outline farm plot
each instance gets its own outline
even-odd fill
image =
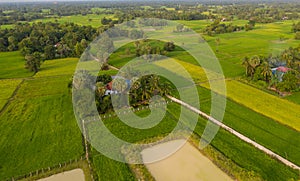
[[[0,116],[1,125],[0,126],[1,133],[0,144],[2,145],[0,149],[0,180],[7,179],[32,172],[42,169],[46,169],[52,166],[80,158],[84,152],[81,133],[77,125],[73,112],[71,95],[67,87],[72,75],[64,75],[70,73],[74,66],[69,66],[69,60],[58,60],[44,64],[45,71],[39,72],[39,75],[24,80],[24,82],[20,87],[14,98]],[[3,82],[8,81],[14,85],[2,93],[0,97],[7,97],[14,89],[14,88],[20,80],[16,79],[8,79]],[[60,71],[65,70],[66,74]],[[74,65],[74,59],[72,64]]]
[[[25,59],[24,58],[20,53],[19,51],[14,51],[16,52],[1,52],[0,55],[0,68],[1,66],[0,73],[0,79],[11,78],[20,78],[29,77],[33,75],[33,73],[24,68],[25,63]]]
[[[2,145],[0,149],[0,180],[10,178],[17,175],[21,175],[33,172],[38,169],[44,168],[78,158],[83,154],[82,140],[80,132],[73,114],[71,99],[70,95],[55,95],[51,96],[43,96],[34,98],[32,97],[23,101],[14,100],[3,113],[0,117],[1,123],[0,127],[1,133],[0,144]]]
[[[2,108],[6,103],[16,89],[19,84],[20,84],[22,80],[20,79],[14,79],[8,80],[2,79],[4,80],[0,80],[0,91],[1,89],[0,96],[0,111]]]
[[[300,133],[271,119],[248,108],[229,99],[228,99],[224,118],[223,122],[230,127],[234,129],[253,140],[270,149],[282,156],[287,158],[296,164],[300,165],[300,150],[298,145],[300,145]],[[201,101],[201,110],[207,113],[210,113],[211,103],[209,97],[206,101]],[[210,91],[204,88],[199,86],[198,89],[199,93],[203,96],[206,94],[202,92],[210,93]]]
[[[78,58],[63,58],[65,59],[60,59],[48,60],[46,61],[42,64],[40,72],[39,72],[34,76],[37,77],[56,76],[65,75],[71,75],[74,73],[76,66],[78,62]]]
[[[116,117],[109,118],[104,120],[103,121],[106,127],[110,130],[112,134],[121,139],[125,141],[133,143],[153,138],[153,137],[164,136],[172,131],[172,130],[176,125],[176,121],[173,120],[170,114],[167,113],[163,120],[156,126],[152,128],[144,130],[132,128],[121,121]],[[126,164],[118,162],[106,157],[93,149],[92,154],[93,165],[100,180],[110,179],[111,181],[114,177],[117,180],[135,180],[135,179],[129,168]],[[109,140],[103,140],[103,136],[106,136],[102,132],[97,129],[97,123],[90,122],[87,127],[88,133],[93,144],[98,144],[94,142],[100,139],[105,142],[108,146],[116,147],[116,143]],[[146,109],[141,111],[137,112],[137,115],[142,117],[147,116],[151,111]],[[118,145],[117,147],[121,148],[122,145]],[[117,150],[119,153],[121,156],[120,150]],[[111,151],[110,149],[106,151]]]
[[[299,116],[300,105],[294,103],[289,101],[267,93],[258,89],[235,80],[226,80],[227,90],[227,97],[228,97],[236,102],[241,104],[253,110],[281,123],[299,131],[300,131],[300,114]],[[204,87],[208,87],[208,84],[203,84]]]

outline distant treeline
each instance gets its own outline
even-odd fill
[[[100,14],[107,14],[112,15],[119,21],[130,20],[138,17],[147,18],[159,18],[171,20],[196,20],[211,19],[224,18],[231,20],[235,18],[255,21],[261,23],[268,23],[281,20],[292,19],[296,19],[300,17],[298,11],[300,8],[300,4],[296,2],[285,3],[265,2],[264,4],[236,2],[233,4],[229,1],[224,2],[204,1],[200,2],[194,1],[151,1],[151,3],[144,1],[103,1],[99,2],[62,2],[52,3],[48,2],[22,3],[4,3],[0,4],[0,25],[5,24],[13,24],[19,21],[31,21],[37,19],[49,17],[55,17],[75,15]]]

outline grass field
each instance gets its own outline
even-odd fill
[[[1,89],[0,96],[0,111],[4,105],[5,105],[9,98],[10,98],[17,87],[21,82],[23,80],[19,79],[7,80],[3,79],[5,80],[0,80],[0,91]]]
[[[43,70],[36,75],[29,79],[24,79],[24,83],[20,87],[13,99],[5,110],[0,116],[1,125],[0,126],[1,133],[0,144],[2,145],[0,149],[0,180],[14,176],[25,174],[43,168],[47,168],[54,165],[78,158],[83,155],[82,137],[73,114],[72,102],[71,95],[67,87],[69,81],[74,70],[76,59],[58,59],[60,60],[46,61],[43,65]],[[5,86],[5,91],[1,93],[1,99],[8,98],[22,79],[5,79],[1,81],[1,86]],[[9,68],[0,70],[1,75],[5,74]],[[12,77],[16,76],[14,73]]]
[[[295,92],[297,93],[294,93],[291,95],[284,98],[295,103],[300,104],[300,92]]]
[[[211,37],[206,35],[202,35],[206,40],[215,53],[219,60],[223,68],[223,71],[226,77],[234,77],[238,76],[243,75],[244,69],[241,65],[242,61],[245,56],[263,55],[267,56],[270,54],[277,54],[281,52],[285,49],[291,46],[296,47],[300,42],[294,39],[295,34],[291,32],[293,21],[285,21],[283,22],[278,22],[266,24],[256,24],[255,29],[247,32],[243,31],[238,32],[221,34]],[[205,20],[200,20],[198,21],[177,21],[180,23],[184,24],[192,29],[197,32],[201,32],[201,29],[212,23],[212,22]],[[232,22],[234,24],[241,25],[247,22],[237,20]],[[221,43],[217,47],[216,40],[217,38],[219,38]],[[187,62],[186,58],[182,59],[179,57],[173,57]],[[284,37],[284,40],[280,41],[280,37]]]
[[[20,78],[29,77],[33,75],[33,73],[24,68],[25,62],[25,60],[23,56],[17,51],[15,52],[1,52],[0,55],[0,68],[1,66],[0,75],[0,79],[9,78]]]
[[[260,90],[235,80],[226,80],[227,93],[227,97],[257,112],[262,114],[290,127],[300,131],[300,123],[298,120],[300,119],[300,115],[298,114],[298,110],[300,110],[300,105],[294,103],[290,101],[283,99]],[[196,84],[205,82],[202,86],[209,88],[207,81],[206,75],[201,67],[196,66],[192,64],[180,61],[176,61],[179,63],[190,73]],[[162,60],[154,63],[162,67],[168,67],[176,72],[176,67],[172,68],[172,60]],[[298,96],[296,95],[289,99],[297,100]],[[210,75],[214,78],[215,75],[212,72]]]
[[[300,143],[300,133],[273,120],[244,106],[229,99],[227,101],[226,110],[223,122],[227,125],[236,130],[244,135],[279,154],[284,157],[288,156],[288,159],[299,165],[300,163],[300,150],[298,146]],[[201,104],[201,110],[207,113],[210,113],[211,105],[210,92],[209,90],[199,86],[198,89],[199,95],[201,96],[200,100]]]
[[[78,58],[66,58],[62,59],[57,59],[45,61],[42,65],[40,71],[34,76],[37,77],[56,76],[67,75],[71,75],[74,73],[76,66],[78,62]]]
[[[0,115],[0,130],[1,134],[0,141],[0,180],[23,174],[80,157],[83,153],[82,138],[73,114],[71,95],[67,85],[74,72],[78,58],[69,58],[46,61],[42,65],[41,71],[34,75],[24,68],[24,58],[17,52],[0,53],[0,84],[0,110],[10,97],[23,78],[24,82],[5,110]],[[224,119],[224,123],[277,153],[300,165],[300,133],[300,124],[299,119],[300,101],[298,93],[283,99],[234,80],[227,80],[227,94],[228,98],[226,111]],[[236,77],[244,74],[244,69],[241,65],[242,59],[246,56],[275,54],[290,46],[295,46],[300,42],[293,40],[293,35],[290,31],[292,20],[278,23],[262,24],[257,24],[256,29],[248,32],[243,31],[239,32],[217,35],[213,37],[204,36],[216,54],[219,59],[226,77]],[[251,178],[251,172],[258,174],[265,180],[286,180],[290,178],[299,179],[299,173],[287,167],[248,144],[240,140],[226,131],[220,130],[212,142],[212,146],[238,165],[246,170]],[[126,125],[116,118],[112,118],[104,120],[105,125],[118,137],[129,142],[137,142],[158,136],[162,136],[171,132],[177,122],[180,111],[179,106],[171,103],[165,118],[154,128],[147,130],[137,130]],[[96,174],[100,180],[135,180],[134,175],[126,164],[114,161],[93,150],[92,155],[93,166]],[[176,58],[181,65],[189,71],[196,83],[202,83],[208,81],[202,69],[195,65],[193,58],[181,50],[177,49],[170,53],[170,57]],[[105,15],[90,15],[84,16],[78,15],[58,18],[58,22],[72,22],[83,25],[90,25],[97,27],[101,25],[100,20]],[[127,55],[117,53],[112,56],[109,63],[117,67],[122,67],[134,57],[134,51]],[[210,109],[210,91],[202,87],[198,87],[202,111],[209,113]],[[179,21],[199,32],[202,28],[212,22],[206,21]],[[194,133],[201,135],[203,131],[207,121],[200,118]],[[95,73],[98,66],[88,62],[82,62],[83,66],[95,68]],[[155,62],[163,68],[166,63],[172,66],[170,60]],[[111,75],[115,74],[116,70],[100,71],[100,74],[107,73]],[[55,17],[34,21],[55,21]],[[147,110],[137,113],[143,116],[148,114]],[[216,38],[220,38],[220,46],[216,46]],[[236,24],[243,25],[245,21],[235,21]],[[286,40],[280,41],[282,35]],[[207,84],[200,85],[208,88]]]
[[[136,179],[134,175],[130,170],[127,164],[115,161],[104,156],[104,155],[97,153],[96,152],[92,159],[96,174],[97,174],[98,180],[104,180],[102,181],[109,180],[129,181],[135,181]]]
[[[30,172],[33,172],[38,169],[44,168],[78,158],[83,154],[83,148],[81,142],[81,135],[72,112],[71,96],[66,95],[56,95],[52,96],[43,96],[20,101],[16,100],[11,103],[3,114],[0,115],[1,124],[0,128],[1,132],[0,144],[2,145],[0,149],[0,161],[1,165],[0,170],[0,179],[10,178],[13,176],[26,174]]]
[[[235,80],[226,80],[227,90],[227,97],[255,111],[273,119],[296,130],[300,131],[300,123],[299,121],[300,117],[299,113],[300,105],[267,93],[258,89]],[[208,87],[208,84],[202,86]]]

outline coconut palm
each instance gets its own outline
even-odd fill
[[[253,76],[255,72],[255,67],[254,69],[252,65],[251,65],[249,57],[245,57],[242,64],[246,69],[246,76],[251,76],[252,77]]]
[[[292,67],[293,65],[293,57],[290,53],[290,52],[285,51],[282,55],[282,59],[285,61],[288,67]]]
[[[152,93],[153,91],[159,89],[159,76],[155,75],[150,75],[149,78],[149,88]]]
[[[262,74],[266,82],[270,82],[269,81],[272,75],[272,72],[270,67],[268,63],[269,62],[264,61],[262,65],[260,66],[262,66],[262,70],[261,74]]]
[[[144,101],[150,99],[151,95],[151,91],[149,89],[149,76],[146,76],[142,78],[141,81],[140,89],[141,91],[141,100]]]

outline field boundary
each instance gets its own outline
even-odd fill
[[[293,169],[298,170],[300,171],[300,167],[292,162],[275,153],[269,149],[263,146],[247,137],[238,132],[226,125],[222,123],[214,118],[190,105],[182,101],[171,96],[166,96],[169,98],[174,102],[175,102],[185,107],[194,112],[207,119],[214,124],[215,124],[219,126],[230,133],[234,135],[243,141],[248,143],[252,145],[256,148],[262,151],[268,155],[274,158],[275,158],[287,166]]]
[[[52,170],[58,169],[62,169],[61,172],[59,172],[55,171],[55,173],[48,175],[50,176],[55,174],[64,172],[70,170],[66,167],[72,164],[76,164],[77,162],[78,166],[75,168],[80,168],[79,166],[79,162],[82,161],[86,160],[87,159],[83,156],[82,156],[78,159],[74,159],[66,162],[55,164],[57,165],[50,166],[46,168],[37,169],[36,171],[32,171],[26,174],[14,176],[10,177],[12,178],[8,178],[4,179],[7,181],[24,180],[30,180],[34,177],[38,177],[45,178],[43,174],[46,174],[47,177],[47,172],[54,171]]]
[[[4,105],[0,111],[0,115],[6,110],[8,106],[11,102],[17,93],[21,86],[25,81],[25,79],[22,79],[22,80],[15,89],[12,94],[7,100],[7,101]]]

